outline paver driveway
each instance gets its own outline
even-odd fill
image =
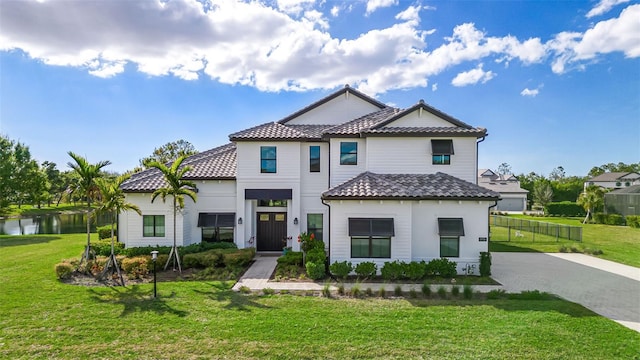
[[[640,332],[640,282],[636,276],[635,268],[629,267],[632,277],[624,276],[543,253],[494,253],[492,255],[492,277],[502,284],[507,292],[519,292],[525,290],[537,290],[552,293],[570,301],[578,303],[603,316],[607,317],[635,330]]]

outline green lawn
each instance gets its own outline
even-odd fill
[[[62,284],[55,279],[53,267],[60,259],[78,256],[83,248],[84,234],[12,237],[0,235],[0,271],[2,278],[0,296],[0,358],[15,359],[99,359],[103,358],[134,359],[286,358],[390,358],[485,359],[630,359],[639,357],[640,334],[597,315],[579,305],[560,300],[477,300],[469,301],[360,299],[343,300],[287,295],[262,296],[237,294],[229,290],[230,285],[217,282],[199,282],[159,283],[159,299],[152,300],[152,285],[130,286],[126,288],[88,288]]]
[[[62,203],[58,206],[53,205],[51,206],[42,205],[40,209],[31,205],[22,205],[19,209],[17,205],[12,205],[8,208],[0,209],[0,216],[11,217],[25,216],[44,215],[54,214],[62,212],[81,212],[86,210],[86,204],[78,203],[76,205],[68,203]]]
[[[512,229],[511,241],[508,241],[508,229],[495,226],[491,226],[492,236],[490,246],[490,251],[503,252],[529,252],[533,251],[540,252],[559,252],[561,245],[569,248],[574,247],[579,250],[602,250],[603,254],[597,257],[633,266],[640,267],[640,229],[626,226],[615,226],[595,224],[582,224],[582,219],[574,218],[544,217],[535,217],[519,215],[510,215],[512,217],[547,222],[559,223],[574,226],[579,226],[583,228],[583,241],[579,242],[562,239],[557,240],[552,237],[535,234],[535,240],[532,233],[522,232],[523,237],[515,237]]]

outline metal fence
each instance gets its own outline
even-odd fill
[[[496,215],[491,215],[491,225],[510,229],[509,230],[509,241],[511,236],[511,230],[516,230],[515,236],[520,236],[520,232],[523,231],[533,233],[535,238],[535,234],[545,235],[555,237],[556,241],[561,238],[581,242],[582,240],[582,227],[574,226],[530,220],[514,218]]]

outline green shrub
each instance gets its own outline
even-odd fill
[[[567,253],[569,250],[567,246],[563,245],[562,244],[559,248],[559,252],[562,253]]]
[[[341,262],[334,262],[334,263],[330,265],[330,272],[337,277],[341,279],[346,279],[349,274],[353,269],[352,263],[350,262],[345,261]]]
[[[491,254],[488,252],[480,252],[480,263],[479,268],[480,276],[485,277],[490,276],[491,274]]]
[[[105,240],[91,241],[91,247],[97,256],[109,256],[111,253],[111,239],[107,239]],[[116,241],[114,244],[114,254],[118,255],[119,254],[123,253],[124,244]]]
[[[519,300],[549,300],[554,299],[554,296],[546,292],[541,292],[538,290],[534,290],[530,291],[523,291],[518,294],[508,294],[508,299]]]
[[[244,294],[249,294],[251,293],[251,289],[248,287],[244,285],[239,288],[239,291]]]
[[[585,211],[583,207],[574,202],[568,201],[564,201],[562,202],[552,202],[545,206],[545,212],[552,216],[585,216]]]
[[[473,295],[473,290],[471,286],[472,285],[464,285],[463,288],[463,297],[468,300],[472,299]]]
[[[343,295],[345,294],[345,287],[343,283],[340,283],[337,288],[338,294]]]
[[[160,254],[157,256],[156,263],[156,267],[157,271],[161,270],[167,262],[169,257],[168,258],[168,254]],[[148,259],[147,264],[147,268],[151,271],[153,268],[153,261],[151,256],[149,256]],[[119,263],[122,263],[122,259],[121,259],[117,257]]]
[[[447,258],[442,258],[438,259],[434,259],[428,262],[426,267],[426,271],[427,275],[434,275],[441,276],[447,278],[451,278],[457,275],[456,262],[448,260]]]
[[[277,259],[277,263],[283,265],[289,265],[302,266],[303,262],[303,253],[301,252],[296,252],[290,251],[285,254]]]
[[[496,300],[502,298],[506,296],[506,291],[502,289],[496,289],[488,292],[486,296],[487,296],[487,299]]]
[[[402,296],[403,294],[402,288],[401,285],[396,285],[394,289],[394,295],[398,297]]]
[[[381,286],[378,291],[378,296],[382,298],[385,298],[386,296],[386,289],[382,286]]]
[[[243,267],[249,264],[253,259],[255,255],[255,248],[244,248],[246,249],[241,249],[231,252],[227,253],[223,253],[223,264],[228,267]]]
[[[324,265],[326,261],[326,254],[324,250],[324,248],[315,248],[311,250],[310,250],[306,253],[306,257],[305,261]]]
[[[377,271],[377,265],[373,262],[361,262],[356,266],[354,271],[359,276],[357,277],[362,277],[363,279],[367,279],[372,277],[376,275]]]
[[[617,226],[624,225],[624,218],[622,215],[616,214],[608,214],[606,218],[606,224],[609,225],[613,225]]]
[[[307,273],[307,274],[311,279],[316,280],[321,279],[325,277],[325,266],[324,262],[320,263],[310,262],[312,261],[308,261],[305,265]]]
[[[98,238],[101,240],[104,239],[110,239],[111,237],[111,225],[104,225],[106,226],[97,227]],[[114,237],[116,233],[117,235],[117,226],[114,225]]]
[[[383,279],[392,281],[397,280],[402,278],[404,273],[404,263],[397,260],[391,262],[385,262],[381,270],[381,275]]]
[[[324,283],[322,290],[322,295],[327,298],[331,298],[332,297],[331,292],[330,285],[331,287],[330,283],[326,282]]]
[[[373,290],[369,287],[367,288],[366,288],[365,292],[366,296],[370,296],[369,297],[373,296]]]
[[[351,295],[356,298],[358,298],[362,295],[362,291],[360,285],[360,284],[357,283],[353,285],[351,289]]]
[[[413,261],[402,265],[404,266],[404,276],[413,281],[422,280],[426,275],[427,265],[425,261],[416,262],[418,261]]]
[[[127,258],[123,259],[121,264],[122,268],[125,272],[130,278],[141,278],[147,275],[149,271],[147,266],[148,258],[141,256],[137,256],[139,257]]]
[[[445,287],[443,286],[439,286],[437,290],[437,293],[440,298],[445,299],[447,295],[447,292]]]
[[[200,253],[193,253],[187,254],[182,256],[182,265],[186,268],[197,268],[220,267],[224,267],[224,254],[222,250],[218,249],[214,249]]]
[[[282,279],[285,278],[298,278],[300,274],[300,266],[298,265],[285,265],[279,264],[276,268],[275,272],[275,276],[276,280]]]
[[[625,219],[627,226],[634,228],[640,228],[640,216],[636,215],[627,215],[625,218]]]
[[[428,283],[424,283],[421,288],[422,292],[425,297],[430,297],[431,295],[431,288],[429,284]]]
[[[607,215],[606,214],[601,212],[598,212],[593,214],[593,221],[597,224],[605,224],[606,222]]]
[[[275,294],[275,290],[271,288],[267,288],[269,287],[265,288],[262,291],[264,295],[271,295]]]
[[[454,285],[451,290],[451,292],[454,297],[458,297],[460,293],[460,287],[456,285]]]
[[[55,270],[57,278],[63,280],[61,279],[66,279],[70,278],[72,274],[75,269],[73,265],[70,263],[66,262],[62,262],[55,265]]]
[[[152,251],[157,251],[161,254],[169,254],[172,247],[166,246],[158,246],[154,247],[148,246],[146,247],[133,247],[124,249],[120,252],[128,257],[133,257],[150,255]],[[180,251],[179,254],[184,255]]]

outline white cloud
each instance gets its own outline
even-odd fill
[[[431,88],[432,92],[433,92],[437,91],[438,88],[438,84],[437,83],[433,83]]]
[[[26,1],[0,1],[0,51],[21,50],[29,56],[49,65],[79,67],[95,76],[110,77],[134,69],[150,76],[174,76],[188,81],[207,76],[221,83],[251,86],[263,91],[304,91],[310,89],[329,89],[349,83],[370,94],[393,90],[427,86],[429,77],[439,74],[457,65],[482,62],[486,59],[508,63],[535,64],[550,60],[553,72],[560,73],[597,60],[598,55],[611,52],[622,52],[628,57],[640,57],[640,21],[640,5],[629,6],[616,18],[597,23],[585,32],[562,32],[544,44],[539,38],[519,39],[513,36],[490,36],[471,23],[457,25],[440,46],[427,46],[427,38],[435,34],[435,29],[425,30],[421,28],[419,12],[430,9],[413,4],[395,16],[395,22],[387,27],[374,29],[351,38],[338,38],[329,32],[329,23],[322,13],[310,7],[315,1],[280,1],[276,9],[257,1],[220,0],[206,7],[197,0],[103,1],[40,2]],[[453,82],[459,86],[488,81],[496,75],[479,67],[457,75]],[[337,8],[332,14],[347,13],[353,9],[350,5]],[[392,3],[379,1],[376,8]],[[299,11],[295,16],[288,12]]]
[[[465,72],[459,73],[451,82],[453,86],[460,87],[477,84],[478,82],[485,83],[495,77],[496,74],[491,71],[483,71],[483,64],[479,64],[476,68]]]
[[[366,15],[368,15],[380,8],[390,7],[398,4],[398,0],[368,0],[366,6]]]
[[[534,97],[538,95],[539,91],[539,89],[534,89],[524,88],[526,89],[522,90],[520,94],[523,96],[525,96]]]
[[[611,10],[615,6],[620,4],[629,2],[629,0],[601,0],[598,4],[587,13],[586,16],[588,18],[601,15]]]
[[[335,17],[339,16],[340,12],[340,7],[336,5],[335,5],[331,8],[330,12],[333,17]]]
[[[315,0],[277,0],[277,4],[278,8],[286,13],[291,14],[297,15],[301,13],[305,8],[312,6],[315,2]]]

